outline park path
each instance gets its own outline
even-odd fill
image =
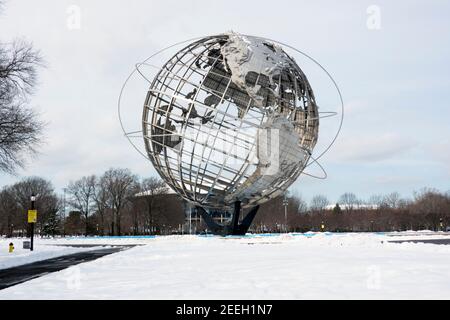
[[[0,290],[37,278],[47,274],[65,269],[71,266],[90,261],[115,253],[132,248],[136,245],[105,246],[103,248],[95,249],[88,251],[76,253],[27,264],[0,270]],[[75,247],[98,247],[103,245],[68,245]]]

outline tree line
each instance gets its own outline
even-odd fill
[[[36,196],[35,204],[38,211],[38,219],[36,225],[37,233],[43,235],[114,235],[147,234],[167,233],[176,228],[185,220],[181,201],[173,201],[168,194],[168,188],[161,180],[153,177],[142,179],[127,169],[116,168],[108,170],[99,176],[93,175],[83,177],[75,181],[71,181],[65,189],[63,195],[56,193],[50,181],[39,177],[28,177],[12,185],[3,187],[0,193],[0,234],[10,236],[24,236],[28,233],[27,211],[30,207],[30,198],[32,194]]]
[[[287,230],[300,232],[315,231],[346,232],[372,232],[418,230],[431,230],[438,231],[445,230],[450,224],[450,192],[443,193],[435,189],[425,188],[414,193],[412,199],[403,199],[397,191],[386,195],[374,195],[365,201],[361,200],[353,193],[344,193],[335,204],[330,203],[326,196],[322,195],[314,196],[309,205],[299,196],[291,195],[288,199],[287,214],[286,217],[281,197],[263,205],[255,220],[254,228],[256,232],[272,232],[283,231],[285,227],[285,217],[287,221]]]
[[[37,233],[43,236],[70,235],[142,235],[167,234],[187,232],[186,203],[170,191],[162,180],[152,177],[142,179],[127,169],[112,168],[100,175],[89,175],[69,183],[62,194],[56,193],[51,182],[39,177],[27,177],[16,183],[2,188],[0,192],[0,234],[7,236],[26,236],[28,232],[27,211],[30,207],[30,197],[35,194],[38,213],[36,228]],[[350,232],[362,231],[443,230],[450,224],[450,192],[445,193],[432,189],[424,189],[413,194],[413,199],[404,199],[396,192],[385,195],[374,195],[365,201],[361,200],[353,193],[344,193],[334,205],[323,195],[315,195],[308,205],[299,194],[291,194],[286,197],[279,197],[266,203],[261,206],[250,231],[254,232],[311,231]],[[204,231],[206,227],[202,221],[198,219],[194,222],[196,232]]]

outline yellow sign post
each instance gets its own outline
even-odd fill
[[[28,223],[36,223],[37,221],[37,210],[28,210]]]

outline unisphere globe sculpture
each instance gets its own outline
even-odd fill
[[[216,36],[205,37],[186,46],[166,62],[151,82],[145,101],[142,120],[143,135],[147,154],[157,171],[167,184],[183,198],[196,206],[213,232],[223,234],[245,234],[259,205],[282,194],[299,176],[307,164],[318,138],[319,116],[315,97],[307,78],[295,61],[280,46],[262,38],[246,36],[231,32]],[[208,216],[208,210],[233,210],[235,208],[231,226],[220,226]],[[238,222],[240,207],[253,208],[240,226]]]

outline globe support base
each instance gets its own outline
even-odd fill
[[[197,210],[200,214],[205,222],[208,228],[213,234],[218,235],[224,236],[231,235],[245,235],[247,232],[259,208],[259,205],[252,208],[247,214],[239,225],[239,219],[241,208],[241,201],[236,201],[234,205],[234,209],[231,222],[229,225],[222,225],[217,223],[213,219],[206,211],[203,207],[197,206]]]

